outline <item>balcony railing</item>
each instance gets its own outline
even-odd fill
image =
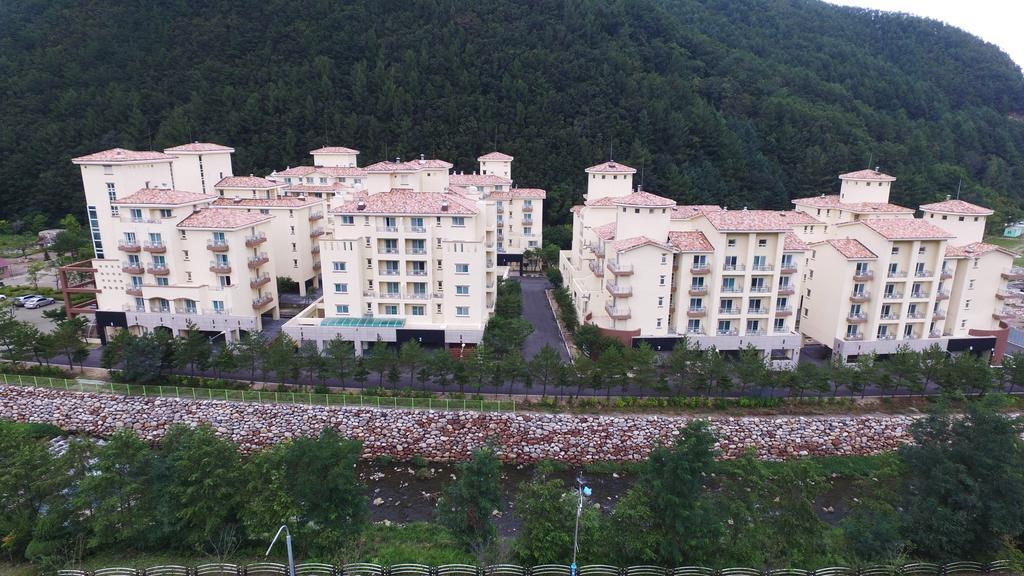
[[[396,268],[384,268],[379,270],[379,274],[383,276],[397,276],[401,272]]]
[[[250,248],[255,247],[267,241],[266,235],[263,233],[258,233],[258,234],[247,236],[245,239],[245,246]]]
[[[738,336],[738,330],[734,329],[729,329],[727,330],[716,330],[716,335],[721,336]]]
[[[325,232],[323,228],[317,228],[310,230],[310,237],[313,238],[318,237],[324,234]]]
[[[863,341],[863,333],[858,332],[856,333],[849,333],[845,335],[844,340],[849,341]]]
[[[752,272],[769,272],[774,271],[774,265],[768,264],[764,264],[762,265],[756,265],[752,266]]]
[[[209,270],[212,272],[220,274],[230,274],[232,269],[229,263],[225,262],[220,262],[214,261],[210,263]]]
[[[860,303],[867,302],[870,298],[870,292],[866,291],[852,292],[850,296],[850,301],[856,303]]]
[[[248,267],[253,269],[263,265],[269,262],[269,256],[265,253],[260,253],[259,255],[248,258]]]
[[[929,337],[932,338],[939,338],[943,335],[941,330],[931,330],[933,331],[929,332]]]
[[[252,300],[252,307],[255,309],[261,308],[265,306],[273,301],[273,296],[270,294],[264,294]]]
[[[741,309],[738,307],[720,307],[718,311],[720,315],[738,315],[741,313]]]
[[[157,275],[161,276],[169,274],[169,269],[166,264],[149,263],[151,264],[147,268],[147,272],[153,275]]]
[[[691,329],[689,327],[686,331],[686,334],[691,335],[704,335],[705,333],[704,329],[699,328]]]
[[[933,320],[942,320],[946,318],[946,311],[941,309],[937,309],[933,311],[933,315],[932,316]]]
[[[126,294],[133,296],[142,296],[143,291],[141,286],[129,286],[126,290]]]
[[[589,264],[590,269],[595,276],[599,277],[603,277],[604,273],[604,267],[600,265],[599,261],[590,261]]]
[[[899,315],[897,314],[893,314],[889,313],[891,314],[880,314],[880,320],[883,321],[898,321],[899,319]]]
[[[940,279],[944,280],[953,278],[953,273],[950,269],[943,268],[940,273]]]
[[[310,221],[316,221],[322,219],[324,216],[323,212],[311,212],[308,217],[309,222]]]
[[[1024,267],[1011,267],[1013,268],[1004,269],[1001,274],[1004,279],[1013,280],[1024,280]]]
[[[749,290],[752,293],[767,293],[771,292],[771,287],[764,285],[752,285]]]
[[[610,304],[606,304],[605,309],[610,318],[617,319],[629,319],[631,315],[629,307],[623,306],[613,306]]]
[[[744,288],[740,285],[723,285],[720,291],[723,293],[742,293]]]
[[[412,247],[407,250],[407,253],[411,255],[426,255],[426,249],[421,247],[421,248]],[[489,244],[493,247],[493,242]]]
[[[1018,311],[1014,309],[1008,308],[1003,308],[999,310],[996,310],[993,314],[993,318],[999,320],[1003,320],[1013,318],[1019,315]]]
[[[920,278],[930,277],[934,275],[933,271],[929,270],[915,270],[915,274],[914,272],[915,277]]]
[[[129,253],[137,253],[141,251],[141,245],[137,242],[128,242],[123,240],[118,242],[118,250]]]
[[[269,274],[263,274],[256,277],[250,279],[250,288],[255,289],[267,284],[272,280]]]
[[[1024,293],[1017,291],[1013,291],[1002,289],[996,291],[996,298],[1002,300],[1012,300],[1019,299],[1024,297]]]
[[[864,270],[856,271],[856,269],[853,275],[853,279],[858,282],[864,282],[869,281],[874,279],[874,275],[872,270]]]
[[[213,252],[219,253],[228,251],[229,247],[226,241],[222,240],[207,240],[207,249]]]
[[[780,285],[777,291],[778,295],[793,295],[795,292],[795,287],[787,284],[788,285]]]
[[[770,309],[766,307],[748,307],[747,312],[748,315],[767,315]]]
[[[527,213],[529,213],[533,211],[533,207],[524,205],[522,208],[522,212]]]
[[[918,290],[919,291],[912,291],[910,297],[914,299],[923,299],[928,298],[928,296],[927,292]]]
[[[796,263],[783,261],[780,267],[780,274],[794,274],[798,271]]]
[[[898,270],[889,270],[887,274],[887,278],[907,278],[907,272]]]
[[[747,336],[762,336],[767,334],[767,329],[749,329],[745,332]]]
[[[320,270],[322,269],[322,265],[321,261],[318,260],[313,262],[312,266],[314,270]]]
[[[633,273],[633,265],[629,264],[621,264],[612,260],[607,263],[607,269],[615,275],[619,276],[632,275]]]
[[[701,306],[699,307],[689,307],[687,311],[687,317],[702,317],[706,316],[707,310],[705,307]]]
[[[925,316],[925,312],[916,311],[914,312],[908,312],[907,314],[907,318],[910,319],[923,319]]]
[[[426,233],[426,226],[406,226],[405,231],[409,233]]]
[[[616,297],[628,297],[632,296],[632,288],[628,286],[622,286],[616,283],[607,283],[606,286],[607,289],[610,294]]]
[[[903,292],[891,291],[893,292],[887,292],[883,293],[883,298],[887,300],[897,300],[903,298]]]
[[[863,313],[849,313],[847,316],[847,323],[857,324],[866,322],[866,315]]]
[[[784,306],[780,307],[776,307],[775,314],[777,316],[790,316],[793,312],[793,308],[790,306]]]
[[[882,333],[884,334],[879,334],[875,337],[879,340],[887,341],[890,340],[895,340],[897,334],[893,333]]]
[[[936,294],[936,301],[940,301],[949,299],[950,295],[949,291],[947,290],[939,290]]]
[[[691,286],[688,291],[689,296],[702,296],[708,294],[708,287],[703,285],[699,286]]]
[[[710,273],[710,266],[706,263],[701,264],[691,264],[690,270],[691,274],[698,275],[702,275]]]
[[[321,252],[321,248],[319,244],[317,243],[316,243],[311,246],[311,253],[314,254],[318,254]]]
[[[408,271],[408,275],[413,276],[426,276],[427,274],[427,270],[425,269],[412,269]]]
[[[397,233],[399,229],[398,226],[377,226],[377,232],[393,233]]]
[[[389,254],[398,254],[400,250],[396,247],[392,247],[386,246],[380,249],[380,253]]]
[[[150,253],[165,253],[167,249],[166,245],[161,242],[146,242],[144,245],[143,250]]]
[[[124,261],[122,264],[122,271],[129,274],[142,274],[144,271],[144,266],[140,263],[135,263]]]
[[[737,272],[745,270],[745,265],[741,264],[723,264],[722,270],[728,272]]]

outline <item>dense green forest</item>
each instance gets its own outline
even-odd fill
[[[306,151],[326,143],[359,147],[364,162],[422,153],[455,161],[456,169],[473,170],[475,156],[496,147],[517,156],[516,180],[551,191],[548,223],[562,222],[584,187],[583,168],[610,156],[643,169],[645,188],[683,201],[786,208],[789,198],[834,191],[837,173],[877,164],[900,178],[893,200],[911,206],[955,192],[962,177],[962,198],[998,207],[1000,221],[1024,213],[1024,75],[1005,53],[969,34],[936,21],[835,6],[812,0],[354,0],[349,2],[260,0],[158,0],[140,3],[57,0],[13,0],[0,9],[0,197],[9,218],[40,210],[54,218],[83,212],[81,185],[71,157],[109,147],[160,148],[198,139],[234,145],[236,173],[260,173],[309,161]]]

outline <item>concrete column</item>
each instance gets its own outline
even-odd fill
[[[299,293],[301,297],[305,297],[306,295],[306,282],[307,281],[303,280],[298,283],[299,291]]]
[[[363,357],[363,352],[362,345],[364,343],[360,340],[353,340],[352,342],[354,350],[354,355],[357,357]]]
[[[276,320],[281,318],[280,317],[280,306],[278,305],[272,309],[272,318]]]

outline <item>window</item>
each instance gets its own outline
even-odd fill
[[[895,255],[899,253],[899,247],[895,246],[893,246],[891,250],[891,254]]]
[[[104,175],[111,175],[113,174],[113,170],[112,165],[103,165],[103,171]]]
[[[663,307],[664,305],[664,297],[662,296],[658,296],[657,302],[657,306],[659,307]]]
[[[786,330],[785,323],[785,319],[781,318],[774,319],[773,328],[774,332],[785,332]]]
[[[656,326],[657,328],[661,328],[662,326],[662,318],[657,318],[656,321]]]
[[[968,289],[973,289],[975,280],[974,279],[970,279],[972,280],[969,280]]]
[[[336,314],[343,315],[348,315],[350,312],[349,305],[345,304],[339,304],[335,306]]]
[[[425,307],[421,305],[412,305],[411,308],[411,316],[425,316]]]
[[[734,247],[738,244],[737,243],[736,239],[732,238],[727,240],[727,246],[730,247]]]
[[[469,263],[457,263],[455,266],[455,274],[469,274]]]
[[[731,328],[731,321],[725,320],[720,320],[718,323],[718,330],[719,334],[728,334],[732,331]]]
[[[659,284],[660,286],[664,286],[666,281],[666,275],[660,275],[659,278]]]
[[[354,216],[350,215],[342,215],[340,221],[341,225],[354,225]]]
[[[225,309],[223,301],[219,300],[212,301],[213,311],[218,314],[223,313]]]
[[[469,285],[456,285],[456,295],[463,296],[469,296]]]
[[[456,309],[456,316],[463,317],[469,317],[469,306],[457,306]]]
[[[758,247],[763,248],[767,247],[767,239],[758,239]]]
[[[384,306],[384,314],[389,315],[398,315],[398,305],[389,304]]]
[[[667,254],[663,253],[662,255],[661,253],[661,264],[666,264],[667,262]]]
[[[531,236],[532,234],[532,228],[530,227],[524,227],[523,230],[524,235],[527,236]]]
[[[924,246],[920,246],[918,250],[918,254],[920,255],[924,255],[926,252],[926,247]]]
[[[694,319],[690,319],[692,320],[688,320],[687,327],[687,332],[693,334],[698,334],[702,332],[700,320]]]
[[[156,284],[159,286],[168,286],[169,284],[169,279],[166,277],[157,277],[156,280]]]
[[[972,300],[968,299],[966,301],[965,299],[964,309],[966,310],[970,310]]]
[[[192,272],[188,271],[186,271],[186,282],[191,283],[192,281]]]
[[[465,218],[460,216],[456,217],[452,217],[452,226],[459,227],[464,227],[465,225]]]
[[[332,263],[333,271],[338,272],[346,272],[346,262],[334,261]]]
[[[335,293],[344,294],[348,292],[348,283],[334,283],[334,289]]]

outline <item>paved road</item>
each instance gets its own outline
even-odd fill
[[[545,277],[524,277],[518,279],[522,287],[523,303],[523,317],[533,325],[534,331],[525,342],[523,352],[526,359],[530,359],[547,344],[559,352],[562,361],[568,361],[569,357],[545,292],[551,285]]]

